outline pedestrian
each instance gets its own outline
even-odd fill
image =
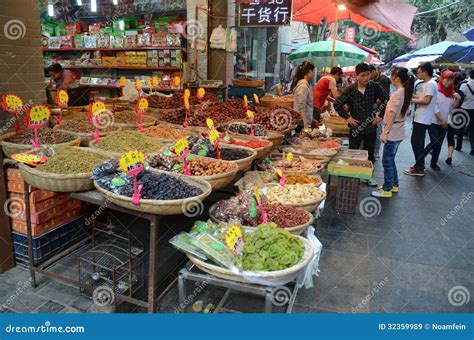
[[[325,105],[326,101],[333,102],[339,95],[337,88],[337,83],[344,73],[340,67],[333,67],[328,75],[321,78],[317,83],[314,89],[314,106],[316,110],[320,113],[324,112],[326,108]]]
[[[455,101],[454,83],[455,75],[451,70],[444,70],[441,75],[438,83],[437,104],[435,114],[433,118],[432,123],[428,129],[428,133],[430,138],[430,144],[425,149],[424,153],[426,157],[431,151],[431,160],[430,167],[435,171],[439,171],[441,170],[437,163],[447,131],[448,125],[449,115],[453,108]]]
[[[310,128],[312,123],[313,117],[313,90],[310,84],[312,79],[314,76],[314,69],[315,67],[313,63],[305,61],[301,64],[298,67],[292,82],[292,90],[294,94],[294,100],[293,109],[300,113],[303,123],[303,128]]]
[[[384,144],[382,162],[384,170],[384,182],[382,187],[377,191],[372,192],[372,196],[377,197],[392,197],[392,193],[399,193],[399,182],[397,169],[395,159],[398,149],[405,136],[405,123],[413,94],[415,78],[409,75],[408,69],[400,67],[393,70],[391,76],[391,83],[396,87],[396,91],[391,96],[386,108],[384,118],[384,129],[380,136],[380,140]]]
[[[433,67],[431,63],[424,63],[418,67],[417,73],[420,80],[424,80],[423,89],[420,97],[413,96],[412,103],[417,105],[414,118],[411,140],[412,147],[415,159],[415,164],[404,171],[405,175],[416,176],[424,176],[425,143],[426,133],[428,128],[431,124],[436,111],[437,95],[438,91],[436,82],[433,78]]]
[[[375,162],[374,151],[375,146],[377,125],[382,121],[388,97],[384,92],[379,85],[369,80],[370,69],[368,64],[362,63],[356,66],[357,82],[348,86],[340,96],[336,100],[334,104],[334,108],[341,117],[345,119],[350,127],[349,144],[350,149],[359,149],[363,143],[364,149],[368,151],[369,160],[373,163]],[[370,186],[377,186],[377,182],[372,179],[366,183]],[[349,114],[344,108],[345,104],[349,109]],[[381,105],[377,106],[377,101],[380,101]]]
[[[390,88],[391,82],[389,78],[381,73],[374,65],[370,65],[370,79],[375,83],[380,85],[386,96],[390,96]],[[383,121],[377,126],[376,141],[374,152],[376,159],[379,159],[379,155],[380,151],[381,143],[379,136],[380,136],[383,130]]]
[[[462,102],[460,106],[460,109],[453,113],[452,120],[453,120],[453,124],[457,129],[458,139],[458,143],[456,148],[457,152],[462,150],[462,142],[464,134],[464,130],[466,127],[469,134],[471,148],[470,155],[474,155],[474,70],[470,70],[469,75],[469,80],[465,82],[460,85],[459,90],[462,98]]]
[[[287,87],[287,81],[284,79],[282,79],[279,83],[271,87],[271,93],[277,96],[283,96],[287,95],[288,90]]]

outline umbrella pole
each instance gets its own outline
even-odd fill
[[[339,9],[337,6],[336,11],[336,15],[334,23],[333,36],[332,52],[331,57],[331,68],[334,67],[335,57],[336,40],[337,36],[338,22]]]

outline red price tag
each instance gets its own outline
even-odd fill
[[[90,104],[89,113],[89,120],[91,120],[98,117],[103,113],[106,111],[106,106],[104,102],[99,100],[97,100]]]
[[[16,114],[20,112],[23,108],[23,103],[21,99],[21,98],[16,95],[12,94],[6,94],[1,98],[3,99],[2,104],[3,110],[8,112],[12,114]]]
[[[136,110],[135,108],[136,113],[145,113],[145,112],[148,108],[149,104],[147,99],[145,98],[141,98],[137,101],[136,106]]]
[[[198,88],[197,92],[197,96],[199,100],[203,100],[205,96],[206,91],[205,90],[205,89],[201,87],[199,88]]]
[[[66,90],[65,90],[62,89],[58,91],[56,95],[55,101],[58,107],[62,108],[63,109],[68,107],[69,96]]]

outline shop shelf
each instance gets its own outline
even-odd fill
[[[177,50],[186,48],[184,47],[165,47],[161,46],[159,47],[147,47],[125,48],[43,48],[44,53],[45,52],[59,52],[80,51],[129,51],[152,50]]]
[[[177,67],[151,67],[123,66],[65,66],[62,68],[67,69],[119,69],[127,69],[148,70],[163,70],[174,71],[178,71],[182,70],[181,68]],[[46,70],[49,67],[45,67]]]

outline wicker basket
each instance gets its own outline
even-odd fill
[[[308,211],[308,212],[313,213],[318,207],[321,203],[323,201],[326,199],[327,194],[324,190],[323,192],[323,196],[321,198],[317,198],[313,199],[313,201],[307,203],[293,204],[289,204],[288,202],[288,205]],[[276,184],[270,183],[266,185],[267,187],[279,185],[280,184]],[[320,191],[322,191],[321,188]]]
[[[237,87],[253,88],[257,88],[261,87],[265,85],[265,81],[263,80],[253,80],[245,79],[233,78],[232,81],[233,85]]]
[[[166,144],[167,143],[172,143],[176,141],[177,139],[166,138],[162,138],[158,137],[146,136],[148,137],[160,143]],[[191,129],[186,130],[181,127],[179,129],[183,131],[186,131],[187,136],[193,136],[197,137],[198,135],[199,134],[194,131],[189,130]],[[166,125],[171,127],[169,128],[177,129],[177,127],[172,125],[168,123],[163,123],[159,121],[158,125],[159,124],[161,124]],[[150,128],[145,129],[144,134],[146,135],[146,130],[149,130],[153,127],[148,127]]]
[[[156,124],[156,119],[150,116],[144,115],[143,114],[142,124],[143,128],[147,128],[152,126]],[[112,126],[116,126],[120,127],[124,130],[134,130],[138,129],[138,116],[137,118],[137,123],[135,124],[131,124],[113,123]]]
[[[212,189],[210,184],[202,179],[192,178],[186,176],[169,173],[167,175],[173,176],[181,179],[189,184],[199,188],[204,192],[200,195],[184,199],[174,200],[155,200],[143,199],[140,201],[140,205],[134,205],[131,198],[115,194],[102,188],[94,181],[94,185],[99,192],[108,200],[114,204],[132,210],[151,214],[162,215],[177,215],[182,214],[190,210],[194,210],[198,207],[202,205],[202,201],[211,193]]]
[[[334,149],[322,149],[308,148],[295,146],[293,147],[283,146],[279,148],[279,152],[286,152],[284,153],[292,152],[296,156],[301,156],[310,159],[317,159],[324,158],[324,159],[328,158],[330,159],[336,155],[338,151]]]
[[[111,151],[102,149],[96,146],[97,143],[94,138],[93,140],[90,141],[88,146],[93,149],[101,151],[107,154],[111,157],[113,157],[120,156],[124,154],[124,151],[120,152]],[[152,138],[148,137],[151,140],[157,143],[157,146],[162,146],[158,144],[158,141]],[[158,152],[158,149],[157,150]]]
[[[294,100],[288,101],[290,100],[281,100],[281,98],[276,96],[265,96],[261,98],[260,97],[260,102],[263,107],[272,108],[283,107],[290,108],[292,109],[294,104]]]
[[[262,159],[268,156],[268,155],[271,151],[273,147],[273,143],[270,141],[266,140],[266,141],[268,145],[264,147],[256,148],[251,148],[257,152],[256,158],[257,160]],[[248,137],[239,137],[235,139],[245,140],[244,141],[254,140],[256,138]],[[234,144],[230,143],[223,142],[223,145],[230,145],[239,146]]]
[[[56,125],[52,128],[62,132],[76,135],[77,137],[81,139],[81,146],[88,146],[91,140],[95,139],[92,135],[92,130],[91,133],[84,133],[67,130],[62,129],[60,125]],[[104,129],[99,129],[99,136],[102,137],[106,136],[111,132],[116,132],[122,130],[120,126],[115,126],[113,131],[109,131],[109,132],[102,130]]]
[[[9,131],[11,132],[7,132],[1,135],[0,136],[0,142],[10,138],[16,135],[17,133],[14,131]]]
[[[29,144],[21,144],[11,143],[6,141],[2,141],[1,143],[2,145],[3,151],[7,157],[11,157],[13,154],[17,153],[30,151],[33,147]],[[66,143],[56,144],[45,144],[41,146],[44,146],[52,147],[63,146],[79,146],[81,142],[81,138],[76,138]]]
[[[249,157],[237,160],[229,161],[230,162],[237,164],[238,168],[239,171],[243,171],[247,169],[251,164],[254,159],[255,159],[257,155],[257,151],[253,149],[247,147],[230,145],[226,144],[226,145],[221,147],[222,150],[222,148],[233,149],[231,148],[238,149],[243,149],[249,152],[250,156]]]
[[[314,220],[314,218],[312,214],[305,210],[304,211],[306,215],[307,213],[308,218],[309,218],[307,223],[297,226],[288,228],[284,228],[284,230],[286,230],[296,235],[299,235],[303,233],[309,226],[313,224]],[[210,207],[209,212],[209,216],[212,221],[216,223],[218,223],[225,222],[216,218],[215,214],[215,210],[218,203],[215,203]],[[244,229],[253,230],[257,229],[255,228],[257,227],[249,226],[243,226]]]
[[[187,255],[191,262],[203,271],[217,277],[232,281],[244,283],[254,283],[244,277],[252,277],[259,282],[265,281],[268,286],[280,286],[285,284],[294,280],[298,274],[304,271],[314,256],[314,249],[310,241],[300,236],[296,236],[305,244],[305,251],[302,258],[299,263],[292,267],[284,270],[269,272],[260,271],[250,272],[245,272],[241,274],[238,274],[230,270],[201,260],[187,253]]]
[[[218,190],[226,187],[233,181],[236,176],[238,172],[238,166],[232,163],[232,167],[233,167],[232,171],[220,174],[209,176],[186,176],[189,178],[194,178],[207,181],[211,186],[212,190]],[[162,172],[176,174],[172,172],[157,170],[152,168],[150,171],[159,173]],[[211,158],[207,158],[208,160],[213,161],[218,161]],[[222,161],[225,162],[227,161]],[[230,163],[232,162],[227,162]]]
[[[298,174],[313,175],[317,175],[321,173],[324,169],[325,168],[325,164],[323,164],[320,162],[313,159],[310,161],[313,161],[317,163],[318,167],[310,170],[302,171],[297,171],[285,168],[285,174]],[[270,168],[262,167],[261,165],[257,165],[258,170],[261,171],[266,171],[279,168],[279,166],[275,166],[275,163],[281,161],[281,156],[280,159],[276,159],[271,162],[270,164]]]
[[[32,186],[43,190],[57,192],[74,192],[87,191],[93,189],[94,185],[91,177],[91,173],[65,174],[48,173],[41,171],[36,168],[20,163],[17,164],[25,181]],[[94,153],[108,158],[108,154],[88,148],[74,147],[76,149],[86,152]]]

